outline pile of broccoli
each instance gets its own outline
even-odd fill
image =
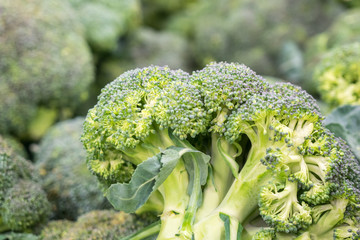
[[[127,212],[154,212],[160,216],[158,239],[332,239],[358,239],[360,235],[360,189],[360,165],[347,145],[324,127],[319,109],[314,99],[299,87],[286,83],[270,84],[245,65],[221,62],[212,63],[190,75],[184,71],[154,66],[128,71],[106,86],[99,97],[98,102],[89,112],[85,121],[82,141],[88,153],[88,167],[105,189],[105,195],[115,208]]]

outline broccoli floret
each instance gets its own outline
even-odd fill
[[[85,214],[79,217],[77,221],[73,222],[65,220],[51,221],[42,230],[40,236],[41,240],[59,239],[57,240],[74,239],[80,240],[95,239],[122,239],[126,236],[148,225],[152,222],[158,220],[155,216],[147,214],[138,216],[133,214],[129,214],[122,212],[116,212],[112,210],[96,210]],[[156,235],[158,229],[154,231]]]
[[[336,137],[323,126],[321,114],[314,98],[299,87],[286,83],[269,84],[245,65],[221,62],[209,64],[205,68],[190,75],[179,70],[173,71],[166,67],[150,67],[128,71],[104,88],[95,107],[90,110],[84,124],[83,143],[88,153],[88,166],[104,186],[106,195],[115,208],[129,212],[138,212],[156,211],[161,217],[161,226],[158,239],[231,239],[261,237],[284,239],[308,239],[312,236],[324,236],[333,233],[346,217],[353,219],[357,213],[360,200],[360,165],[345,143]]]
[[[50,206],[45,193],[42,189],[39,183],[37,183],[38,179],[35,169],[31,163],[16,154],[0,137],[0,232],[9,231],[7,230],[23,231],[28,230],[45,221],[46,221],[50,211]]]
[[[76,17],[69,5],[62,1],[35,0],[30,2],[14,1],[4,1],[0,2],[1,15],[0,20],[1,24],[0,35],[0,54],[2,58],[0,69],[1,80],[0,93],[0,132],[13,134],[25,138],[40,138],[47,128],[59,117],[65,117],[77,107],[81,101],[87,98],[87,88],[93,80],[93,69],[91,55]]]
[[[44,189],[47,193],[49,201],[52,203],[54,218],[65,218],[74,220],[80,215],[89,211],[109,207],[96,179],[88,170],[86,164],[86,152],[83,147],[80,138],[82,131],[83,118],[79,117],[74,119],[63,121],[58,123],[49,129],[42,139],[38,149],[35,155],[36,163],[35,165],[39,172],[42,179],[42,184]]]
[[[136,0],[85,0],[68,0],[75,10],[85,28],[85,34],[86,38],[93,50],[97,52],[105,52],[114,51],[117,46],[118,40],[131,30],[140,24],[140,18],[141,10],[140,1]]]
[[[360,43],[355,43],[335,48],[328,52],[318,64],[315,69],[313,79],[318,82],[319,87],[318,88],[323,100],[334,107],[346,104],[360,104],[360,76],[359,72],[360,66]]]

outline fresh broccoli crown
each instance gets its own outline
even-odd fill
[[[347,104],[360,104],[360,76],[359,72],[360,66],[360,43],[353,43],[334,48],[329,51],[316,66],[313,79],[318,82],[320,94],[323,100],[327,102],[333,106],[337,106]]]
[[[198,134],[206,131],[206,127],[208,120],[202,106],[199,92],[188,83],[188,74],[180,70],[174,71],[166,67],[151,66],[151,67],[129,71],[122,75],[103,89],[97,105],[90,110],[84,124],[84,132],[81,138],[88,153],[90,170],[104,180],[124,182],[129,180],[136,165],[155,153],[159,152],[159,148],[166,148],[167,133],[160,133],[166,131],[182,139],[188,136],[194,137]]]
[[[49,129],[42,139],[38,150],[35,155],[36,163],[36,167],[39,171],[44,189],[47,193],[49,199],[53,206],[54,218],[59,218],[76,219],[78,215],[89,211],[106,207],[107,203],[99,186],[97,179],[88,171],[86,163],[86,152],[80,140],[84,118],[80,117],[74,119],[63,121],[58,123]]]
[[[191,76],[180,71],[174,72],[167,68],[151,67],[127,72],[105,87],[96,106],[90,111],[84,124],[83,142],[88,152],[88,163],[90,168],[107,186],[106,195],[115,208],[129,212],[155,210],[162,212],[159,239],[211,239],[235,238],[241,234],[252,238],[260,228],[273,230],[258,233],[257,239],[291,237],[308,238],[315,236],[324,239],[346,218],[354,218],[359,211],[360,165],[343,141],[339,140],[323,126],[321,114],[314,98],[300,88],[286,83],[270,85],[245,66],[234,63],[212,63],[202,70],[194,72]],[[189,150],[189,155],[180,155]]]
[[[3,222],[13,230],[20,231],[31,227],[40,222],[44,221],[48,217],[50,209],[50,205],[48,201],[45,193],[42,189],[38,184],[31,181],[23,181],[21,180],[12,187],[7,193],[4,201],[2,205],[2,216]]]
[[[311,208],[304,202],[299,202],[297,198],[298,186],[297,182],[286,181],[284,182],[276,183],[267,185],[261,190],[260,194],[259,207],[260,213],[265,221],[272,227],[281,232],[297,232],[300,228],[305,228],[312,223],[311,212]]]
[[[0,132],[21,135],[27,130],[31,121],[35,119],[39,105],[51,108],[67,108],[72,109],[78,106],[81,101],[86,99],[87,88],[94,78],[91,54],[82,34],[81,28],[76,17],[66,2],[52,0],[48,1],[40,0],[23,2],[15,0],[16,1],[2,1],[0,4],[2,28],[0,30],[0,54],[2,58],[2,63],[0,67],[1,80],[0,93]]]

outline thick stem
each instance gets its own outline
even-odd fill
[[[218,221],[217,217],[220,213],[224,213],[236,219],[242,224],[246,218],[255,211],[258,205],[258,197],[261,187],[272,178],[272,174],[259,160],[265,155],[265,149],[263,148],[252,147],[249,154],[247,161],[238,176],[233,183],[224,199],[218,207],[207,217],[195,224],[194,230],[196,234],[204,231],[211,222],[215,221],[214,218]],[[209,236],[208,240],[216,239]]]
[[[197,219],[201,219],[206,216],[218,206],[224,197],[228,190],[231,185],[231,183],[234,178],[228,165],[219,152],[218,143],[220,136],[214,132],[211,137],[212,141],[211,163],[212,167],[213,177],[209,177],[204,192],[203,201],[202,205],[198,210]],[[233,146],[229,144],[223,149],[229,154],[227,155],[232,155],[236,153]]]
[[[179,233],[179,229],[183,221],[185,212],[189,201],[189,197],[187,193],[188,181],[188,175],[184,165],[183,161],[181,160],[173,171],[161,186],[159,189],[163,196],[164,202],[164,208],[163,212],[161,216],[161,228],[157,240],[169,239],[175,239],[177,234]]]
[[[190,240],[192,237],[192,230],[195,217],[198,207],[199,202],[201,199],[202,190],[201,187],[201,176],[200,171],[199,164],[196,158],[193,154],[190,154],[194,173],[192,186],[192,190],[187,208],[184,216],[184,220],[181,227],[180,234],[184,239],[188,239]]]

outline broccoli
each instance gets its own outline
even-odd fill
[[[346,104],[360,104],[360,43],[354,43],[345,45],[335,48],[328,52],[316,66],[314,72],[313,80],[318,82],[318,88],[321,95],[322,99],[333,107],[335,107]]]
[[[98,185],[96,178],[87,170],[86,163],[86,153],[80,140],[84,118],[80,117],[74,119],[63,121],[58,123],[49,129],[42,139],[35,157],[36,162],[35,165],[39,172],[42,180],[42,184],[44,189],[47,193],[49,200],[52,204],[54,218],[60,219],[65,218],[75,220],[80,215],[89,211],[109,207],[107,201]]]
[[[96,52],[106,52],[113,51],[117,48],[118,40],[131,30],[137,27],[140,23],[141,6],[138,0],[87,0],[68,0],[78,15],[82,24],[84,25],[86,38],[92,48]]]
[[[27,1],[15,0],[13,1],[1,1],[0,6],[1,15],[0,20],[0,53],[1,57],[0,72],[1,77],[0,94],[0,133],[16,135],[23,138],[39,139],[46,130],[57,118],[66,117],[78,106],[81,101],[87,99],[87,88],[93,80],[93,66],[90,52],[83,35],[82,30],[73,11],[64,1],[44,0]]]
[[[128,212],[154,212],[160,215],[161,223],[158,239],[226,239],[277,238],[312,236],[320,238],[327,234],[333,234],[335,229],[343,224],[344,219],[356,219],[355,215],[359,212],[360,194],[360,165],[346,144],[336,137],[323,126],[321,114],[314,98],[300,88],[288,83],[270,84],[245,65],[234,63],[212,63],[190,75],[180,70],[154,66],[129,71],[121,75],[103,89],[98,102],[89,112],[85,121],[82,140],[88,154],[87,162],[90,170],[104,186],[106,196],[116,209]]]
[[[18,231],[26,231],[47,220],[50,210],[50,205],[43,190],[38,182],[38,177],[34,167],[31,163],[15,153],[4,140],[0,136],[0,232],[3,232],[11,230]]]
[[[331,25],[325,31],[318,34],[312,37],[306,42],[305,49],[304,57],[305,67],[303,77],[301,84],[306,90],[313,94],[318,94],[317,89],[318,84],[316,80],[313,80],[314,68],[322,59],[326,53],[330,51],[334,48],[339,47],[343,45],[352,43],[360,41],[360,29],[359,24],[357,24],[360,20],[360,9],[352,9],[354,10],[349,10],[338,16]]]
[[[284,0],[269,1],[263,2],[248,0],[236,0],[221,2],[214,0],[198,1],[189,6],[185,11],[181,12],[169,21],[169,29],[182,33],[188,37],[192,47],[191,52],[196,64],[201,67],[212,61],[240,61],[262,74],[273,76],[281,76],[283,66],[278,65],[281,49],[285,47],[286,43],[290,40],[301,46],[309,36],[326,29],[336,15],[342,12],[342,7],[334,0],[323,2],[308,0],[304,1]]]
[[[51,240],[55,239],[59,240],[72,239],[82,240],[93,239],[120,239],[126,235],[130,234],[137,230],[146,226],[152,221],[156,220],[155,216],[147,214],[137,216],[133,214],[127,214],[123,212],[116,212],[112,210],[95,210],[87,213],[79,217],[79,219],[75,222],[64,220],[51,221],[43,228],[40,234],[40,239],[45,240]]]

